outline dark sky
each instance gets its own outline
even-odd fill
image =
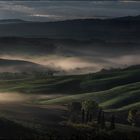
[[[100,1],[81,1],[83,2],[75,1],[31,1],[25,0],[27,1],[0,1],[0,19],[20,19],[29,20],[48,21],[64,20],[68,19],[85,18],[107,18],[116,17],[127,16],[140,15],[140,2],[138,1],[129,2],[127,1],[120,2],[110,1],[104,1],[106,2]]]

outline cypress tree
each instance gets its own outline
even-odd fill
[[[113,114],[111,117],[110,129],[115,129],[115,116]]]
[[[82,109],[82,123],[85,123],[85,111],[86,110]]]
[[[86,124],[89,120],[89,111],[87,111],[86,114]]]
[[[92,122],[93,117],[93,113],[90,113],[89,118],[89,122]]]
[[[101,121],[102,109],[100,109],[98,113],[97,121],[98,125],[102,122]]]
[[[104,112],[102,112],[101,123],[101,128],[104,129],[105,127],[105,119]]]

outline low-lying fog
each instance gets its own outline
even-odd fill
[[[58,95],[52,94],[54,95],[45,95],[41,94],[39,95],[35,94],[37,95],[33,94],[27,95],[28,94],[13,93],[9,93],[5,92],[7,93],[0,93],[0,104],[3,103],[1,104],[6,103],[26,103],[24,104],[28,103],[32,103],[30,102],[40,99],[48,99],[55,98],[61,96],[63,95],[56,94]]]
[[[11,57],[10,51],[6,53],[8,54],[0,53],[0,58],[4,59],[17,60],[23,60],[39,64],[40,65],[47,67],[45,68],[50,68],[60,72],[62,72],[62,74],[81,74],[100,71],[102,69],[118,68],[122,68],[127,67],[132,65],[136,65],[140,64],[140,50],[139,46],[123,46],[101,47],[92,45],[90,46],[86,45],[76,46],[72,45],[68,46],[67,45],[63,46],[58,45],[58,46],[54,51],[53,53],[48,54],[48,52],[42,52],[42,50],[39,52],[32,55],[23,52],[19,52],[18,54],[15,53],[13,58],[13,54]],[[14,69],[17,70],[17,68],[12,66],[10,68],[6,66],[5,70],[14,71]],[[0,71],[3,70],[0,66]]]

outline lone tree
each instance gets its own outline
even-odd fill
[[[90,122],[93,120],[93,116],[95,112],[96,112],[98,108],[98,104],[93,100],[88,99],[88,100],[83,101],[82,104],[82,111],[83,113],[81,114],[85,115],[81,117],[85,120],[82,120],[87,123],[87,122],[91,121]]]

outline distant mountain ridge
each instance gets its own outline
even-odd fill
[[[23,23],[21,22],[25,23],[23,22],[27,23],[25,22],[30,23],[56,23],[71,22],[77,22],[81,21],[79,22],[84,21],[94,21],[92,22],[97,21],[105,21],[120,20],[120,21],[127,20],[140,20],[140,15],[136,15],[138,16],[125,16],[121,17],[120,15],[120,17],[110,18],[103,19],[97,18],[89,18],[85,19],[87,18],[79,19],[81,18],[77,19],[70,19],[58,21],[33,21],[29,20],[17,19],[19,18],[15,19],[17,18],[13,19],[15,18],[11,19],[13,18],[9,19],[0,19],[0,23],[10,22],[9,23],[11,22],[12,23],[17,23],[15,22],[19,23]]]
[[[11,20],[1,21],[0,28],[0,37],[19,37],[40,38],[44,38],[71,39],[86,40],[95,39],[99,39],[117,41],[125,41],[130,40],[139,41],[140,35],[140,16],[135,16],[137,17],[126,17],[111,19],[83,19],[71,20],[52,22],[32,22],[28,21],[28,22],[20,20]]]
[[[29,22],[24,20],[18,19],[1,19],[0,22],[0,24],[13,23],[18,23]]]

